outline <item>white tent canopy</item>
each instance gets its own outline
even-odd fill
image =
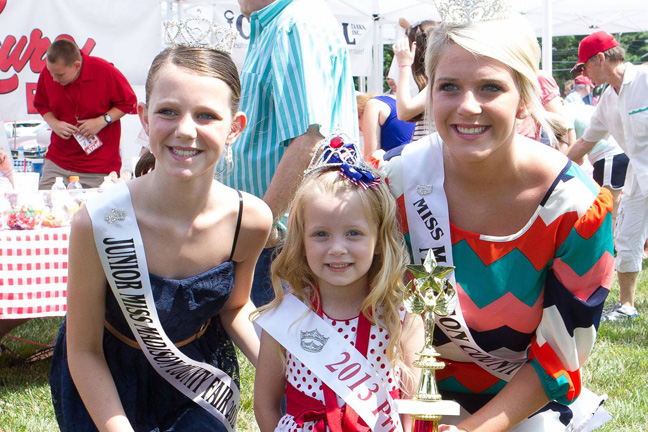
[[[511,0],[516,10],[526,16],[533,26],[537,35],[543,38],[543,69],[551,73],[552,57],[552,48],[551,41],[553,36],[574,35],[584,35],[600,29],[613,33],[635,32],[648,30],[648,8],[645,0],[620,0],[616,1],[604,0]],[[373,54],[362,58],[363,64],[360,69],[357,63],[353,67],[363,71],[356,74],[368,76],[369,90],[375,92],[382,91],[383,65],[383,44],[391,44],[401,33],[398,24],[399,18],[405,18],[410,24],[424,19],[441,20],[433,0],[326,0],[333,12],[341,23],[353,23],[362,27],[365,39],[370,37]],[[237,0],[163,0],[163,2],[181,4],[188,7],[210,4],[230,9],[236,17],[239,12]],[[245,53],[234,53],[240,57]]]
[[[373,48],[372,70],[369,76],[369,90],[373,92],[382,92],[383,65],[384,61],[382,47],[383,43],[393,43],[397,35],[398,22],[400,18],[405,18],[408,22],[413,23],[425,19],[439,20],[439,15],[432,1],[413,0],[327,0],[333,12],[337,16],[349,17],[360,16],[373,22]]]
[[[553,36],[576,35],[585,35],[601,28],[612,33],[640,32],[648,30],[648,3],[644,0],[588,0],[512,0],[515,9],[526,16],[535,28],[537,35],[541,36],[546,23],[551,23]],[[348,15],[364,15],[368,17],[378,16],[382,24],[395,25],[400,17],[404,17],[411,23],[424,19],[440,20],[433,0],[327,0],[335,14]],[[550,5],[551,15],[547,20],[546,10]]]
[[[586,35],[598,30],[603,30],[613,33],[623,33],[648,31],[648,3],[644,0],[619,0],[615,1],[603,0],[522,0],[515,2],[519,5],[516,9],[524,14],[534,26],[538,35],[542,35],[546,19],[546,4],[551,6],[550,22],[553,36],[578,35]]]
[[[100,0],[67,0],[63,2],[48,2],[41,0],[24,0],[20,2],[4,2],[0,1],[0,40],[4,50],[8,49],[5,68],[0,71],[0,118],[17,119],[38,115],[31,104],[34,88],[43,62],[42,55],[49,42],[60,35],[70,35],[82,45],[89,47],[93,54],[113,61],[134,85],[143,84],[149,63],[162,46],[160,19],[178,17],[184,10],[199,9],[214,21],[235,28],[240,34],[234,49],[233,57],[240,67],[246,52],[250,29],[249,21],[241,15],[238,0],[111,0],[110,4]],[[433,0],[326,0],[342,25],[349,48],[354,74],[369,77],[369,90],[376,92],[382,91],[383,63],[383,44],[391,44],[402,32],[398,25],[399,17],[412,23],[425,19],[440,20]],[[543,66],[547,69],[551,67],[551,37],[563,35],[584,35],[601,28],[615,34],[648,30],[648,8],[645,0],[512,0],[517,10],[526,15],[538,35],[544,38]]]
[[[335,14],[350,15],[365,15],[368,17],[379,17],[381,21],[395,25],[402,16],[412,23],[422,19],[429,19],[438,20],[439,16],[432,0],[426,0],[326,0]]]
[[[611,33],[639,32],[648,30],[648,8],[646,0],[621,0],[617,1],[603,0],[513,0],[514,7],[530,21],[539,37],[543,38],[542,68],[551,73],[552,57],[552,46],[551,41],[553,36],[576,35],[586,35],[598,30],[605,30]],[[383,62],[381,44],[392,43],[399,18],[405,18],[410,24],[424,19],[441,20],[432,0],[327,0],[335,14],[344,16],[355,15],[366,16],[374,21],[374,53],[373,70],[369,86],[374,91],[379,91],[382,79],[382,66]]]

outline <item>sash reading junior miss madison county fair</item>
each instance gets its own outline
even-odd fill
[[[144,249],[131,200],[130,193],[125,183],[121,183],[88,201],[86,206],[92,220],[95,242],[107,279],[133,334],[150,364],[158,373],[178,390],[215,417],[230,431],[234,431],[239,403],[239,390],[231,378],[226,373],[211,365],[191,359],[181,352],[170,340],[162,328],[155,305],[152,293]]]
[[[258,317],[255,321],[272,337],[305,365],[359,415],[374,432],[403,432],[398,414],[395,410],[393,401],[370,362],[332,327],[292,294],[286,294],[280,305]]]
[[[453,266],[453,260],[448,206],[444,185],[443,142],[437,133],[403,147],[401,159],[403,190],[412,251],[414,260],[423,263],[429,249],[433,250],[438,264]],[[463,316],[459,302],[453,313],[445,317],[436,317],[437,325],[450,339],[457,346],[477,364],[492,374],[508,382],[519,368],[528,360],[524,357],[513,359],[506,359],[495,356],[482,350],[473,339]],[[450,275],[450,282],[456,287],[455,275],[453,271]]]

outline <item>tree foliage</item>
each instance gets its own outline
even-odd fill
[[[393,59],[394,55],[393,49],[391,44],[386,44],[388,45],[384,45],[383,52],[384,57],[383,72],[383,91],[386,92],[389,90],[386,79]]]

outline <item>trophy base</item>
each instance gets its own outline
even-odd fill
[[[434,417],[447,415],[454,416],[458,416],[460,413],[460,405],[454,401],[442,400],[432,402],[407,399],[397,399],[394,401],[399,414],[408,414],[414,418],[419,418],[423,420],[434,420],[431,418],[424,418],[427,417]]]

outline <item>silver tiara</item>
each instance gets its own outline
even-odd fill
[[[514,11],[510,0],[435,0],[436,7],[441,17],[442,24],[453,26],[457,26],[484,21],[504,19],[510,17]]]
[[[163,23],[165,31],[164,34],[164,41],[167,46],[185,46],[192,47],[207,48],[222,52],[230,55],[238,33],[229,27],[213,24],[208,19],[197,17],[192,17],[181,21],[171,20],[165,20]]]

